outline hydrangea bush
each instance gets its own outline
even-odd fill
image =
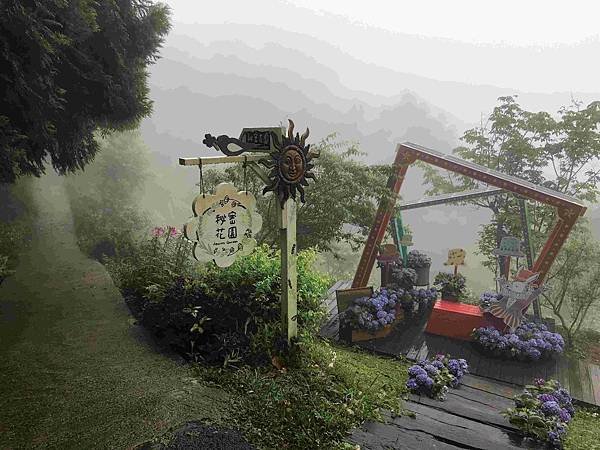
[[[514,359],[535,361],[548,358],[562,353],[564,348],[564,341],[561,335],[557,333],[550,332],[545,324],[538,324],[531,322],[525,322],[518,327],[514,332],[502,333],[493,327],[481,327],[474,330],[472,334],[475,344],[485,351],[496,357],[502,357]]]
[[[522,393],[514,398],[516,408],[511,408],[503,413],[512,424],[516,426],[527,435],[544,442],[553,448],[562,448],[564,439],[567,433],[568,425],[575,413],[569,392],[561,386],[559,382],[555,380],[546,381],[542,379],[536,379],[533,385],[526,386]]]
[[[502,296],[497,293],[493,291],[486,291],[481,294],[479,300],[479,305],[482,310],[484,310],[490,307],[492,303],[497,302]]]
[[[465,373],[468,373],[468,365],[465,359],[450,359],[448,356],[439,354],[431,360],[423,360],[410,367],[408,373],[409,377],[406,384],[407,389],[414,394],[423,395],[443,401],[446,397],[449,387],[456,388],[460,385],[460,382]]]
[[[340,320],[346,325],[354,329],[362,329],[373,332],[379,330],[395,321],[396,305],[398,301],[398,296],[395,292],[382,287],[380,290],[374,292],[371,297],[362,297],[354,300],[352,305],[340,315]]]
[[[431,258],[427,255],[417,250],[413,250],[408,253],[407,258],[407,267],[413,269],[426,268],[431,266]]]

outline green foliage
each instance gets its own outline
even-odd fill
[[[148,178],[147,148],[142,142],[139,131],[115,132],[100,140],[100,152],[92,163],[83,172],[66,177],[65,183],[75,223],[75,230],[80,248],[87,254],[99,259],[104,255],[113,256],[133,253],[133,241],[148,229],[148,219],[141,213],[137,203],[146,179]]]
[[[350,430],[368,420],[381,420],[381,407],[390,410],[397,414],[402,413],[400,397],[407,392],[405,387],[407,364],[401,361],[374,356],[358,350],[336,347],[324,341],[306,338],[300,341],[294,365],[280,370],[256,369],[245,367],[239,370],[209,369],[197,366],[198,375],[226,389],[237,396],[236,403],[238,425],[252,442],[261,448],[323,449],[342,448],[344,440]]]
[[[600,305],[600,242],[594,238],[585,223],[580,223],[576,227],[558,257],[556,263],[547,277],[547,283],[551,289],[542,294],[542,306],[548,309],[559,319],[561,326],[561,332],[565,338],[568,347],[572,348],[577,337],[586,321],[589,312]]]
[[[565,450],[600,450],[600,409],[578,409],[572,421],[569,425],[569,432],[566,437],[564,444]]]
[[[32,235],[31,223],[35,212],[31,207],[32,201],[31,197],[29,180],[24,179],[20,182],[12,185],[0,185],[0,202],[2,203],[3,209],[0,219],[0,281],[13,273],[17,265],[20,254],[29,247]]]
[[[322,251],[335,251],[337,242],[348,242],[353,250],[357,251],[364,242],[375,217],[378,201],[383,197],[389,197],[389,190],[386,186],[387,179],[391,171],[391,166],[368,166],[354,158],[361,154],[355,144],[335,141],[335,135],[331,135],[310,148],[320,152],[320,157],[314,161],[316,178],[306,189],[306,204],[299,203],[297,217],[297,239],[300,250],[315,246]],[[279,235],[276,214],[279,208],[276,198],[272,195],[262,196],[263,182],[251,169],[247,169],[246,178],[247,189],[257,197],[257,208],[263,219],[263,227],[257,238],[259,242],[274,246],[278,243]],[[244,189],[244,171],[237,165],[228,168],[206,171],[205,186],[206,190],[212,190],[219,182],[228,181]]]
[[[522,109],[514,97],[499,97],[499,102],[485,123],[479,127],[467,130],[462,137],[464,145],[455,149],[454,153],[461,158],[566,194],[591,202],[596,201],[600,192],[600,102],[594,102],[584,108],[577,102],[560,110],[557,119],[546,112],[532,112]],[[494,216],[493,222],[483,227],[479,241],[479,252],[488,258],[485,265],[492,270],[496,267],[496,260],[490,252],[499,246],[502,237],[507,234],[519,236],[521,232],[518,202],[513,195],[508,194],[470,201],[466,203],[490,209]],[[467,177],[450,173],[443,175],[434,168],[423,164],[425,183],[430,185],[429,194],[436,194],[477,188],[477,182]],[[545,205],[531,203],[530,207],[531,239],[535,251],[539,250],[555,218],[553,209]]]
[[[250,255],[223,269],[212,263],[197,267],[189,261],[190,246],[182,236],[172,237],[168,233],[140,243],[132,255],[108,262],[107,266],[133,311],[145,326],[186,357],[212,364],[230,365],[244,361],[256,365],[268,363],[272,357],[286,355],[288,348],[281,341],[280,316],[280,257],[266,246],[259,247]],[[332,280],[312,270],[316,254],[312,249],[298,253],[298,324],[302,334],[315,334],[326,314],[319,300]]]
[[[44,174],[44,161],[49,157],[55,169],[61,173],[81,169],[93,159],[99,147],[93,136],[96,129],[107,131],[135,127],[151,110],[147,84],[147,66],[156,60],[158,50],[169,28],[168,7],[146,0],[92,1],[33,0],[29,2],[9,0],[0,3],[0,96],[0,182],[13,182],[24,174]]]
[[[466,279],[463,274],[457,273],[456,275],[444,272],[439,272],[436,276],[433,283],[437,290],[441,291],[442,298],[449,298],[462,299],[466,292]]]
[[[571,397],[565,389],[561,387],[559,381],[538,379],[534,385],[527,385],[522,393],[514,398],[516,408],[510,408],[503,413],[513,425],[517,426],[524,434],[546,443],[552,448],[562,448],[562,443],[567,433],[568,424],[574,414]]]

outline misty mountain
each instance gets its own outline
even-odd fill
[[[455,147],[462,132],[477,123],[481,113],[492,110],[498,96],[515,94],[516,90],[436,80],[363,63],[329,44],[309,36],[284,31],[273,27],[229,24],[192,26],[177,24],[161,52],[162,57],[151,69],[150,83],[154,109],[153,116],[142,123],[142,134],[157,160],[174,176],[181,174],[180,187],[187,182],[193,192],[198,173],[190,169],[177,167],[177,157],[215,154],[201,143],[205,134],[237,136],[243,127],[283,125],[287,118],[293,118],[298,130],[308,126],[311,131],[310,141],[315,142],[335,131],[341,140],[358,141],[369,163],[391,163],[396,144],[407,140],[445,152]],[[406,212],[405,221],[413,228],[416,248],[438,254],[455,247],[472,247],[480,226],[490,220],[489,212],[467,207],[440,206]],[[531,102],[526,107],[551,110],[571,98],[565,94],[521,94],[520,100],[527,98]],[[423,191],[419,169],[411,169],[402,190],[403,199],[419,198]],[[163,195],[165,202],[170,202],[169,222],[176,223],[189,214],[186,201],[173,203],[157,184],[152,190],[154,196]],[[348,72],[363,78],[368,89],[351,89],[341,81]]]

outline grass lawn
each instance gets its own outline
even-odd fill
[[[20,260],[17,272],[0,286],[0,448],[127,448],[186,420],[206,420],[215,423],[230,423],[230,396],[220,389],[202,384],[192,376],[191,369],[159,353],[136,332],[122,299],[103,266],[85,257],[77,248],[64,195],[54,176],[35,181],[38,216],[31,248]]]
[[[600,410],[595,410],[578,409],[573,420],[569,425],[565,446],[565,450],[596,450],[600,449]]]

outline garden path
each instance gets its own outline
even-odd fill
[[[206,419],[214,423],[226,422],[228,398],[223,391],[199,384],[191,375],[189,367],[154,350],[151,342],[132,322],[120,294],[102,265],[86,257],[77,247],[70,210],[61,179],[52,172],[34,182],[37,215],[31,247],[21,258],[16,273],[0,286],[0,448],[128,448],[185,421]]]

